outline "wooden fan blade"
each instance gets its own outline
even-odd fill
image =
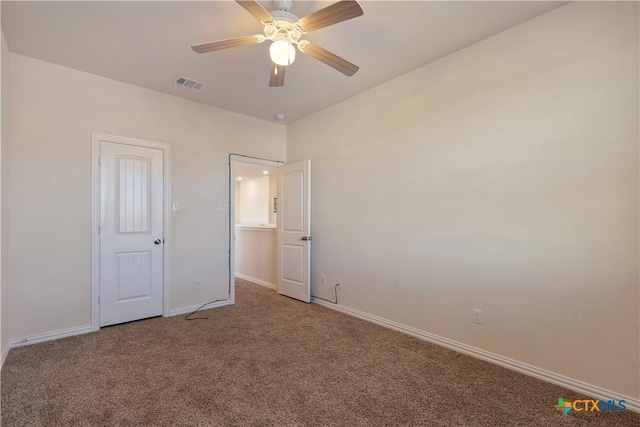
[[[254,36],[250,35],[251,36],[246,36],[228,39],[217,41],[198,44],[191,46],[194,51],[200,54],[229,48],[239,46],[259,43],[259,39]]]
[[[272,62],[271,65],[271,69],[269,85],[271,87],[280,87],[284,85],[284,80],[286,67],[284,66],[278,65]]]
[[[236,0],[236,4],[237,3],[259,20],[263,22],[268,22],[273,21],[273,16],[256,1],[258,0],[252,0],[246,1],[240,0]]]
[[[298,23],[303,30],[307,32],[311,32],[319,29],[363,15],[363,11],[357,1],[345,0],[333,4],[299,19]]]
[[[314,44],[308,43],[304,48],[303,52],[348,76],[354,75],[359,69],[359,67],[332,53]]]

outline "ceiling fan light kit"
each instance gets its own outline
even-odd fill
[[[269,39],[272,43],[269,50],[272,63],[269,85],[275,87],[284,86],[284,69],[295,61],[296,50],[295,46],[302,52],[318,60],[348,76],[355,74],[359,68],[348,61],[306,40],[301,40],[302,36],[310,32],[363,15],[363,11],[357,1],[349,0],[341,0],[300,19],[288,11],[292,4],[292,0],[279,0],[274,2],[279,10],[268,12],[255,0],[236,0],[236,2],[255,17],[260,20],[263,26],[263,34],[259,34],[193,45],[191,49],[200,54],[242,45],[262,43]]]
[[[294,61],[296,52],[292,44],[285,40],[276,40],[271,44],[270,49],[270,57],[272,61],[278,65],[285,66],[291,65]]]

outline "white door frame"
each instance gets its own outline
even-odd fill
[[[163,317],[170,316],[169,303],[170,253],[171,241],[170,226],[171,214],[170,207],[171,203],[170,184],[170,145],[161,143],[92,132],[92,186],[91,201],[92,205],[91,228],[91,330],[96,331],[100,330],[99,317],[100,263],[100,237],[99,230],[101,215],[100,197],[101,193],[101,180],[100,163],[101,141],[162,150],[164,167],[163,212],[164,219],[163,232],[165,241],[163,255]]]
[[[286,162],[258,158],[239,154],[229,154],[229,198],[230,202],[229,211],[229,291],[231,304],[235,304],[235,182],[236,178],[235,173],[235,163],[247,163],[277,167],[283,166]]]

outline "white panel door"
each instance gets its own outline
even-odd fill
[[[100,296],[100,326],[104,326],[161,315],[163,306],[163,180],[163,150],[102,141],[101,145],[100,162],[101,171]]]
[[[280,168],[280,181],[278,221],[278,293],[306,302],[310,302],[310,246],[311,242],[310,229],[310,159],[299,162],[288,164]]]

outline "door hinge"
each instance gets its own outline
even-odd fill
[[[100,297],[102,296],[98,295],[98,305],[100,305],[101,298]]]
[[[98,234],[101,235],[101,227],[99,224],[98,229]]]
[[[98,159],[98,165],[101,166],[101,156],[99,156]]]

